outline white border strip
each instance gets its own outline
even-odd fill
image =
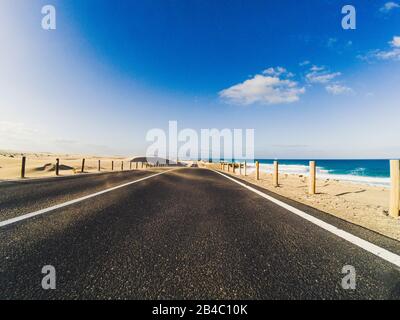
[[[59,204],[48,208],[33,212],[26,214],[0,222],[0,228],[34,217],[43,214],[80,202],[103,194],[125,187],[145,180],[158,176],[177,169],[169,169],[171,170],[164,171],[160,173],[155,174],[133,181],[120,185],[111,188],[92,194],[79,198]]]
[[[318,226],[333,234],[375,255],[399,267],[400,267],[400,256],[378,246],[360,238],[349,233],[325,222],[292,206],[291,206],[264,193],[237,180],[218,171],[212,170],[213,171],[236,183],[266,199],[287,210]]]

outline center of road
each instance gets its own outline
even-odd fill
[[[10,219],[0,222],[0,228],[34,217],[40,215],[77,203],[100,195],[122,188],[151,178],[158,176],[177,169],[171,169],[165,171],[142,178],[126,183],[98,192],[66,202],[50,207],[40,210],[26,214]]]

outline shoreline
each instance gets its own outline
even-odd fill
[[[383,188],[390,189],[390,177],[385,177],[383,178],[379,177],[367,176],[345,175],[325,174],[317,173],[317,179],[322,180],[329,180],[357,185],[375,187],[379,187]],[[308,173],[295,173],[285,172],[284,170],[280,170],[279,175],[292,175],[302,177],[308,177]],[[272,174],[272,170],[262,170],[260,166],[260,173],[264,173],[268,175]],[[247,171],[249,174],[253,174],[255,172],[255,168],[248,168]],[[369,182],[372,180],[379,180],[382,182]]]
[[[318,165],[318,160],[317,163],[317,178],[322,179],[338,180],[343,182],[347,182],[357,184],[361,184],[371,186],[376,186],[381,187],[390,188],[390,173],[388,170],[387,175],[382,176],[374,175],[358,175],[353,172],[358,170],[356,169],[366,169],[364,168],[355,168],[352,173],[343,173],[337,172],[333,169]],[[304,164],[290,164],[279,162],[279,168],[280,174],[291,174],[308,176],[309,172],[309,166]],[[264,163],[260,162],[260,171],[269,174],[273,172],[273,163]],[[247,163],[248,172],[255,172],[255,163]],[[331,161],[347,161],[345,160],[328,160]],[[385,161],[387,160],[372,160],[375,161]],[[389,164],[389,159],[387,161]]]

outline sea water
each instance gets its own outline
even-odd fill
[[[389,160],[316,160],[317,170],[317,178],[328,179],[332,179],[350,182],[389,187],[390,185],[390,165]],[[308,175],[309,171],[309,160],[279,160],[279,172],[282,173],[304,175]],[[273,164],[274,160],[268,159],[257,159],[260,164],[260,171],[264,172],[271,173],[273,169]],[[255,168],[254,162],[248,162],[248,172],[251,173]]]

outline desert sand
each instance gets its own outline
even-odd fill
[[[104,157],[85,155],[51,154],[53,153],[25,153],[0,151],[0,181],[7,180],[19,179],[21,174],[21,168],[22,156],[26,156],[26,178],[35,178],[55,176],[55,168],[56,158],[60,159],[59,175],[61,176],[72,175],[81,173],[82,163],[82,159],[85,158],[85,173],[91,173],[98,172],[98,162],[100,159],[101,167],[101,171],[112,171],[112,161],[114,161],[114,170],[117,171],[121,170],[121,163],[124,162],[124,170],[129,169],[130,163],[128,161],[133,158],[117,157]],[[135,164],[131,165],[135,168]]]
[[[400,219],[388,215],[389,207],[390,190],[388,188],[352,183],[329,179],[317,179],[317,195],[308,195],[308,179],[305,175],[285,174],[279,174],[279,187],[274,187],[272,181],[272,174],[260,172],[260,181],[256,180],[254,172],[249,172],[245,178],[243,168],[241,176],[237,168],[235,175],[232,172],[222,171],[226,174],[234,175],[241,179],[264,188],[275,193],[326,212],[342,219],[374,231],[394,239],[400,240]],[[202,162],[201,166],[215,169],[220,171],[220,164],[211,164]]]

